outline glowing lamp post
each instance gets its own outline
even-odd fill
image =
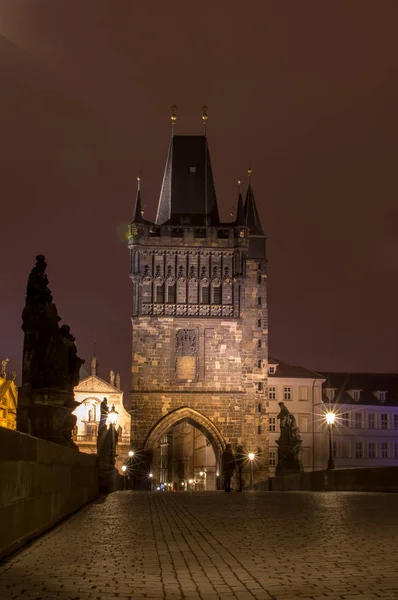
[[[113,405],[111,410],[110,410],[108,414],[108,418],[109,424],[115,427],[117,422],[118,417],[118,413],[115,409],[115,405]]]
[[[325,418],[326,422],[328,426],[329,440],[329,448],[328,469],[330,470],[334,469],[334,459],[333,455],[332,436],[332,427],[335,421],[335,413],[334,413],[330,411],[326,413]]]
[[[131,450],[128,452],[128,455],[131,459],[134,455],[134,452],[135,451]]]
[[[250,468],[251,466],[250,475],[250,489],[253,490],[253,463],[255,456],[256,455],[252,452],[251,451],[248,455],[248,458],[250,462]]]

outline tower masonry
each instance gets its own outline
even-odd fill
[[[205,136],[175,136],[171,139],[155,223],[145,220],[142,212],[140,182],[132,221],[129,229],[130,273],[133,288],[132,323],[132,444],[148,458],[148,467],[156,484],[168,484],[183,489],[191,482],[202,485],[197,470],[207,482],[205,489],[215,489],[219,484],[221,454],[227,442],[244,457],[254,451],[254,482],[263,481],[268,474],[268,421],[266,404],[268,343],[266,247],[252,188],[249,182],[245,204],[239,192],[236,220],[230,223],[220,223],[207,139]],[[245,481],[249,480],[250,464],[243,459]],[[193,433],[189,438],[188,425]]]

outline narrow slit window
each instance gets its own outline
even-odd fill
[[[156,286],[156,303],[161,304],[165,303],[164,302],[164,286],[163,284],[161,285]]]
[[[209,303],[209,288],[208,286],[204,286],[203,288],[202,286],[202,292],[201,297],[202,295],[201,301],[202,299],[202,304],[204,304],[208,305]]]

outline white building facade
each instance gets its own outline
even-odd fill
[[[277,441],[280,434],[279,422],[277,418],[280,408],[278,403],[283,402],[290,412],[295,416],[302,440],[302,449],[301,458],[304,471],[323,470],[327,468],[329,456],[329,430],[325,416],[329,411],[335,414],[335,421],[331,428],[334,468],[338,469],[392,466],[398,466],[398,374],[376,374],[320,373],[300,367],[290,365],[280,360],[269,358],[268,393],[270,472],[274,475],[278,457]]]
[[[80,451],[97,454],[97,438],[100,419],[100,406],[105,397],[110,411],[114,406],[117,415],[116,428],[118,435],[116,466],[120,473],[122,465],[127,461],[131,437],[131,416],[126,410],[123,403],[123,392],[120,388],[120,378],[111,370],[109,383],[97,376],[97,364],[96,357],[92,357],[91,366],[91,375],[83,376],[79,383],[74,389],[74,396],[79,405],[73,413],[77,417],[77,421],[73,436],[74,440]]]

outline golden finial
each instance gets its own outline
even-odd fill
[[[177,119],[176,113],[177,107],[178,106],[174,105],[171,108],[172,112],[171,117],[172,124],[174,125]]]
[[[138,175],[137,180],[138,189],[140,189],[141,177],[140,178]]]
[[[238,183],[239,192],[240,192],[241,184],[241,180],[238,180],[237,184]]]
[[[253,171],[251,168],[251,167],[248,169],[248,173],[249,177],[250,178]]]
[[[144,217],[144,210],[141,210],[141,217]]]
[[[208,106],[204,105],[202,107],[202,120],[204,127],[204,132],[206,136],[206,123],[208,119],[207,111],[207,107]]]

